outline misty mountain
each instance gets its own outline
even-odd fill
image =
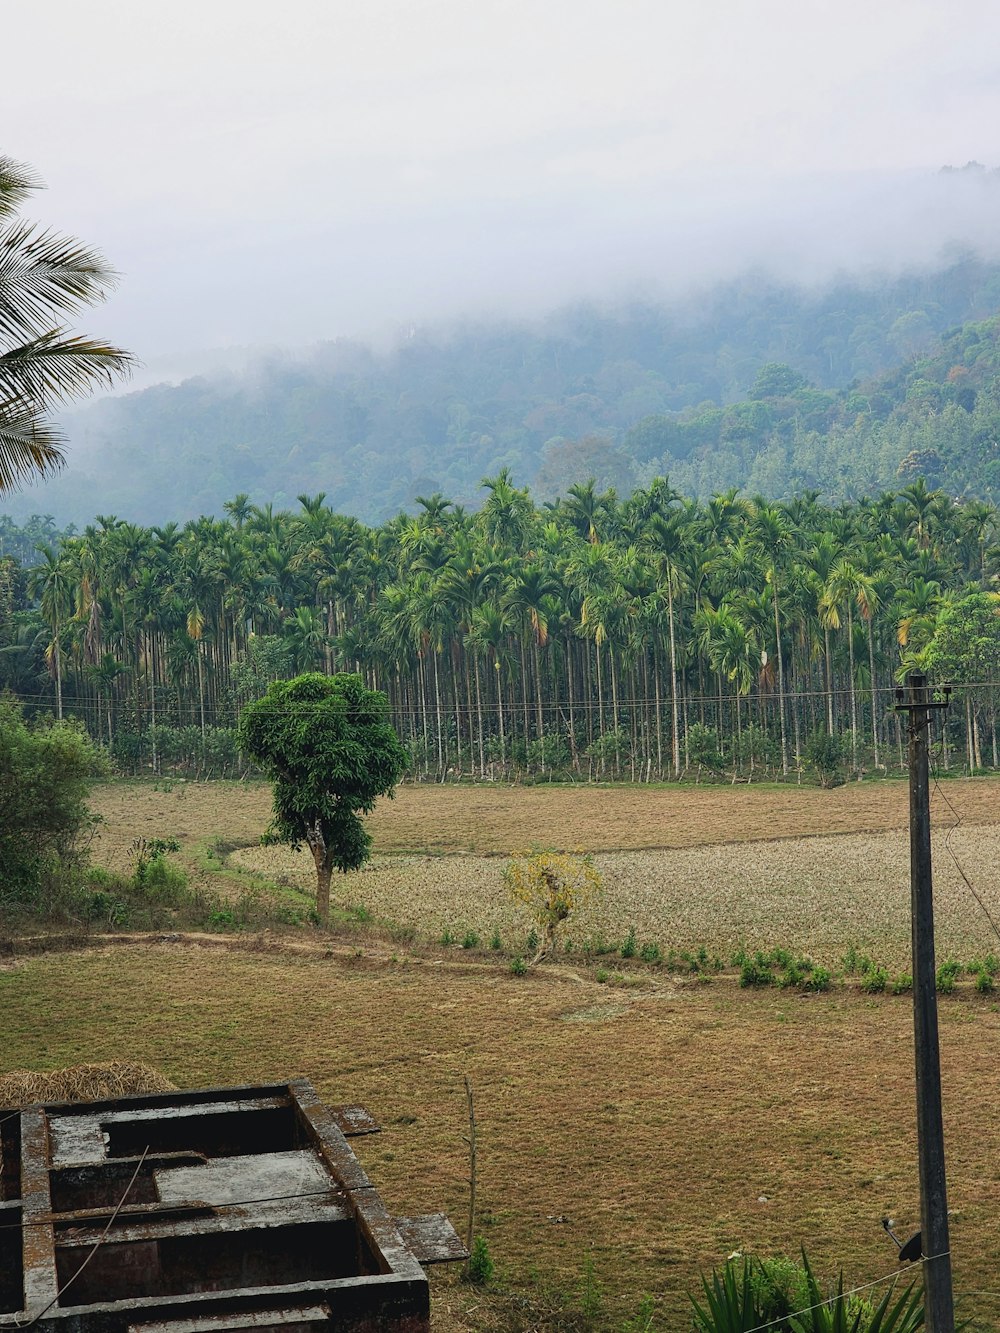
[[[193,379],[103,401],[68,417],[69,463],[61,477],[11,498],[4,507],[18,519],[39,511],[76,524],[109,512],[147,524],[220,512],[224,501],[243,491],[256,503],[289,504],[299,492],[324,491],[332,507],[375,523],[436,489],[465,504],[476,500],[480,479],[505,466],[545,498],[588,476],[623,490],[662,470],[693,495],[737,484],[779,495],[809,484],[834,497],[894,485],[904,459],[925,453],[934,480],[965,490],[976,481],[973,440],[991,429],[997,339],[992,325],[964,329],[1000,311],[1000,266],[961,254],[944,268],[878,281],[843,280],[819,289],[792,287],[755,274],[673,305],[573,306],[532,324],[471,322],[445,330],[414,330],[389,352],[345,342],[322,345],[303,358],[273,356],[240,375]]]

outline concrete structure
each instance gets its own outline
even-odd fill
[[[388,1329],[419,1333],[429,1325],[429,1293],[423,1264],[464,1258],[465,1250],[447,1219],[439,1214],[408,1219],[390,1217],[346,1140],[378,1129],[361,1107],[325,1108],[307,1080],[287,1084],[149,1095],[99,1102],[38,1106],[0,1114],[0,1330],[30,1326],[53,1333],[218,1333],[226,1329],[365,1330]]]

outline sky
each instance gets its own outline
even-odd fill
[[[992,0],[864,0],[350,0],[170,0],[50,0],[43,6],[7,2],[3,16],[5,48],[0,152],[32,165],[47,185],[24,213],[99,246],[123,278],[107,307],[80,320],[83,327],[133,350],[152,379],[212,365],[213,352],[358,336],[383,337],[458,315],[539,313],[566,300],[670,292],[759,264],[813,282],[837,270],[929,262],[952,240],[990,249],[1000,234],[1000,184],[938,176],[942,164],[1000,166],[1000,10]]]

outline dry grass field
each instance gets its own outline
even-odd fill
[[[363,1160],[393,1210],[446,1209],[461,1227],[466,1207],[464,1074],[474,1082],[479,1126],[481,1229],[504,1272],[519,1281],[532,1269],[567,1285],[577,1284],[588,1256],[605,1288],[615,1328],[646,1291],[659,1301],[664,1331],[687,1328],[685,1295],[701,1271],[737,1249],[795,1254],[802,1241],[822,1272],[842,1263],[851,1279],[866,1280],[894,1271],[895,1253],[878,1224],[883,1213],[895,1215],[904,1234],[917,1226],[910,1010],[906,1000],[844,993],[808,996],[662,983],[647,992],[610,992],[584,977],[552,968],[518,980],[502,970],[425,959],[396,962],[343,948],[332,957],[181,943],[114,947],[24,958],[0,973],[5,1035],[2,1065],[43,1068],[128,1055],[153,1065],[182,1087],[308,1075],[328,1100],[362,1101],[380,1121],[384,1134],[358,1143]],[[955,1271],[959,1291],[990,1292],[1000,1289],[1000,1124],[994,1108],[1000,1021],[996,1005],[971,995],[942,1004],[942,1031]],[[490,1305],[445,1277],[437,1279],[437,1322],[447,1330],[480,1326]],[[968,1307],[1000,1321],[1000,1297],[976,1295]]]
[[[129,1054],[185,1087],[306,1074],[327,1099],[364,1102],[385,1128],[359,1149],[391,1207],[401,1212],[445,1208],[461,1226],[466,1206],[464,1074],[475,1084],[480,1135],[480,1229],[505,1275],[522,1287],[532,1271],[572,1288],[589,1258],[606,1290],[609,1328],[619,1328],[645,1291],[657,1297],[661,1333],[688,1328],[686,1296],[702,1271],[738,1249],[795,1255],[802,1243],[824,1275],[842,1264],[850,1281],[892,1273],[896,1255],[878,1223],[889,1212],[904,1233],[917,1227],[911,1011],[907,996],[870,996],[839,986],[825,994],[739,990],[731,975],[704,985],[639,968],[633,984],[606,985],[577,950],[518,979],[501,960],[433,944],[442,927],[522,930],[500,887],[501,854],[535,845],[594,850],[608,882],[604,900],[569,932],[620,939],[629,925],[665,946],[743,940],[806,949],[834,962],[850,942],[902,961],[907,929],[906,788],[885,782],[821,792],[811,788],[508,789],[406,788],[372,820],[378,856],[373,867],[339,882],[342,896],[382,920],[419,926],[423,942],[410,947],[370,926],[343,938],[312,932],[99,945],[89,950],[14,957],[0,973],[5,1035],[0,1068],[48,1068]],[[966,987],[940,1004],[956,1282],[989,1329],[1000,1325],[1000,1120],[995,1114],[1000,1005]],[[105,819],[94,860],[124,869],[133,837],[177,837],[187,869],[219,890],[236,889],[249,868],[311,885],[308,869],[285,852],[256,846],[268,812],[268,789],[234,784],[119,784],[100,788],[95,803]],[[942,787],[964,820],[950,844],[999,919],[1000,784],[951,781]],[[1000,952],[942,844],[953,815],[937,793],[934,806],[940,953]],[[442,1333],[516,1333],[491,1298],[437,1276],[435,1320]],[[207,866],[205,848],[226,848],[232,879]]]

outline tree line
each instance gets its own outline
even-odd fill
[[[703,503],[683,497],[663,477],[625,497],[583,483],[541,507],[503,471],[483,481],[483,504],[472,513],[437,493],[418,500],[418,512],[372,527],[330,509],[323,494],[301,496],[294,512],[254,505],[242,494],[225,504],[226,516],[147,528],[107,515],[40,552],[27,570],[9,556],[0,560],[0,683],[30,710],[80,718],[123,770],[217,774],[243,771],[234,730],[242,707],[276,680],[307,671],[360,673],[368,686],[384,690],[414,778],[563,777],[646,781],[715,774],[737,780],[818,772],[861,775],[902,764],[903,736],[893,706],[893,685],[907,668],[920,667],[960,687],[942,743],[941,762],[973,769],[998,768],[997,683],[1000,679],[1000,535],[996,507],[977,500],[958,502],[920,480],[898,491],[832,508],[808,491],[785,503],[726,491]]]

